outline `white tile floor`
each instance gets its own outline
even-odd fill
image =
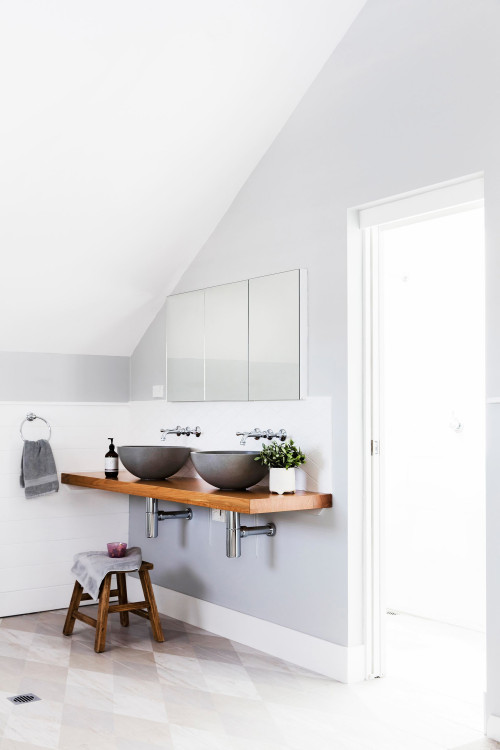
[[[459,747],[465,750],[484,750],[500,746],[483,740],[481,700],[474,686],[481,681],[476,658],[481,646],[477,638],[466,633],[466,642],[458,643],[470,667],[464,678],[451,648],[453,638],[426,622],[420,630],[413,618],[396,617],[390,621],[393,666],[390,677],[351,686],[342,685],[249,648],[162,616],[166,642],[160,645],[150,639],[148,622],[133,617],[130,628],[121,629],[116,614],[111,619],[106,653],[96,655],[93,650],[93,630],[79,622],[71,639],[61,635],[65,612],[50,612],[0,620],[0,750],[25,750],[29,748],[151,750],[160,748],[179,750],[439,750]],[[20,692],[35,692],[43,701],[15,707],[5,698]],[[447,655],[440,661],[435,659],[438,653]]]

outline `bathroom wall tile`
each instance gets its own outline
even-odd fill
[[[74,554],[80,551],[105,548],[105,544],[118,536],[128,542],[128,498],[80,488],[61,487],[58,493],[27,501],[19,482],[22,442],[19,435],[19,426],[27,413],[33,411],[47,419],[52,428],[51,443],[58,471],[89,471],[102,469],[108,434],[115,434],[117,440],[127,441],[130,421],[130,405],[124,404],[0,403],[0,516],[3,520],[0,530],[0,616],[17,615],[27,612],[49,610],[68,606],[73,583],[70,571]],[[25,423],[25,437],[32,439],[45,436],[43,422]]]
[[[166,444],[185,445],[198,450],[241,450],[240,439],[236,435],[237,431],[251,430],[256,426],[265,429],[272,428],[275,432],[283,427],[307,455],[307,463],[296,472],[297,489],[331,491],[332,478],[331,469],[331,399],[327,397],[312,397],[299,401],[271,402],[200,402],[196,403],[150,402],[131,402],[132,433],[137,441],[152,444],[160,442],[160,428],[181,425],[201,425],[203,434],[199,437],[168,436]],[[177,476],[198,476],[190,460],[180,471]],[[246,446],[247,450],[258,450],[268,441],[249,439]]]

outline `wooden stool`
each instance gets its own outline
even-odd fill
[[[79,611],[80,601],[93,600],[90,595],[83,592],[82,586],[76,580],[63,631],[63,635],[71,636],[76,619],[94,627],[96,631],[94,651],[98,653],[105,651],[105,645],[108,613],[120,612],[120,624],[126,628],[129,624],[129,611],[144,618],[149,619],[155,641],[163,642],[164,638],[150,578],[149,571],[153,569],[153,564],[143,561],[139,571],[140,579],[144,596],[144,601],[129,603],[127,597],[126,576],[124,572],[109,572],[104,578],[100,588],[97,620]],[[111,580],[113,575],[116,575],[117,589],[111,589]],[[110,604],[109,600],[113,595],[118,597],[118,604]]]

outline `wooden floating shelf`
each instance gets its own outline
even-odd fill
[[[213,487],[201,479],[191,478],[176,478],[154,481],[138,479],[126,471],[120,471],[117,479],[107,479],[103,472],[62,473],[61,480],[62,484],[89,488],[142,497],[150,497],[161,500],[231,511],[247,514],[260,514],[328,508],[332,507],[332,494],[320,493],[299,490],[293,494],[281,495],[271,494],[268,489],[257,488],[241,491],[223,491]]]

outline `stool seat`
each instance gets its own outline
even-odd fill
[[[129,624],[129,611],[150,621],[153,635],[156,641],[164,643],[164,638],[149,573],[154,568],[153,564],[143,561],[138,571],[144,596],[144,601],[129,603],[127,598],[126,577],[125,572],[111,571],[103,578],[99,593],[97,620],[79,611],[81,601],[93,600],[91,596],[83,592],[83,588],[79,582],[75,581],[74,587],[63,630],[63,634],[69,637],[72,633],[76,619],[96,628],[94,650],[98,653],[104,652],[105,648],[108,613],[120,613],[120,624],[126,628]],[[112,575],[116,575],[117,589],[111,589]],[[110,604],[110,597],[118,597],[118,604]]]

